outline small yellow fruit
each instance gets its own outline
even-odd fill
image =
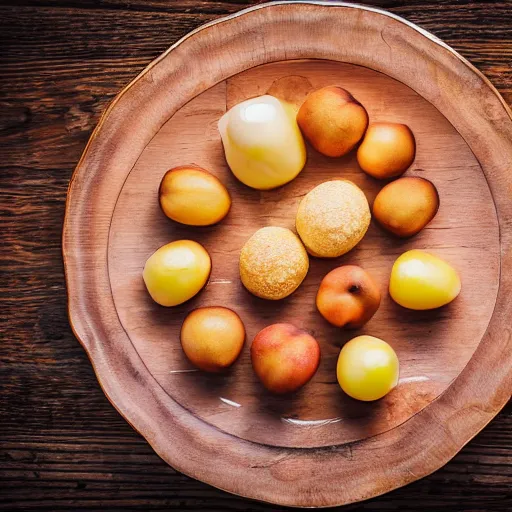
[[[188,359],[197,367],[207,372],[218,372],[232,365],[239,356],[244,344],[245,336],[245,328],[239,316],[232,310],[222,307],[203,307],[192,311],[185,319],[182,326],[180,336],[182,347]]]
[[[246,242],[241,251],[240,258],[240,276],[243,284],[250,292],[259,297],[270,300],[279,300],[289,295],[295,291],[305,278],[309,268],[309,260],[306,250],[296,235],[288,229],[280,227],[266,227],[259,230]]]
[[[381,398],[391,391],[398,384],[399,374],[399,363],[397,355],[391,346],[381,339],[372,336],[364,335],[352,339],[344,345],[339,355],[337,366],[337,376],[338,382],[343,391],[353,398],[364,401],[373,401]]]
[[[175,221],[183,224],[195,226],[205,226],[217,223],[227,215],[231,205],[231,198],[225,186],[213,175],[200,167],[188,166],[172,168],[164,176],[159,187],[159,203],[166,216]]]
[[[389,292],[394,301],[404,307],[415,310],[425,310],[434,309],[448,304],[457,297],[461,289],[461,283],[458,273],[447,263],[438,257],[419,250],[410,250],[401,255],[395,262],[393,266],[390,279]]]
[[[199,243],[189,240],[180,240],[172,242],[161,247],[150,256],[146,262],[143,272],[143,278],[148,291],[155,302],[166,307],[179,305],[196,295],[205,285],[211,272],[211,260],[209,254]]]
[[[347,180],[333,180],[322,183],[309,192],[300,202],[296,218],[296,229],[307,250],[312,256],[330,258],[341,256],[352,249],[364,236],[369,226],[371,217],[368,202],[363,192],[353,183]]]
[[[304,141],[296,121],[294,108],[272,96],[266,95],[245,101],[235,106],[222,116],[218,124],[227,162],[233,173],[243,184],[256,189],[266,190],[278,187],[294,179],[304,167],[306,160],[306,150]]]

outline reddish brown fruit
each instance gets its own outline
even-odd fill
[[[315,149],[326,156],[339,157],[349,152],[362,138],[368,125],[368,115],[364,107],[346,90],[336,86],[328,86],[310,93],[300,108],[297,117],[297,121],[304,136]]]
[[[418,177],[403,177],[386,185],[378,194],[373,205],[373,215],[382,227],[399,237],[410,237],[422,230],[435,216],[439,207],[439,195],[435,186],[428,180]]]
[[[379,308],[381,297],[379,289],[373,280],[366,271],[356,265],[345,265],[337,268],[328,273],[321,282],[316,299],[316,304],[319,311],[328,322],[338,327],[359,328],[369,321]]]

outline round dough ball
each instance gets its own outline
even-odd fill
[[[363,238],[370,224],[371,216],[368,202],[363,192],[353,183],[347,180],[335,180],[322,183],[309,192],[302,200],[299,206],[296,219],[296,228],[308,252],[313,256],[327,258],[338,257],[348,252]]]
[[[252,293],[261,298],[272,300],[279,300],[293,293],[303,281],[309,269],[309,259],[307,253],[299,239],[293,232],[288,229],[280,227],[266,227],[257,231],[243,246],[240,257],[240,275],[243,285]]]

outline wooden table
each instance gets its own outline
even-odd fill
[[[111,406],[100,389],[86,355],[74,337],[67,322],[66,295],[61,255],[61,232],[67,188],[72,172],[100,115],[119,90],[174,41],[198,25],[251,4],[245,1],[145,0],[2,0],[0,7],[0,57],[2,64],[0,95],[1,198],[2,236],[0,295],[3,303],[0,312],[0,510],[216,510],[276,511],[281,509],[232,496],[183,476],[165,464]],[[503,511],[512,509],[512,408],[510,404],[442,470],[416,483],[346,510],[469,511]],[[508,102],[512,104],[512,1],[474,2],[463,0],[377,0],[365,3],[381,6],[414,22],[445,40],[486,74]]]

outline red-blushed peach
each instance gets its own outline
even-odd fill
[[[300,108],[297,117],[298,124],[304,136],[317,151],[329,157],[339,157],[349,152],[362,138],[368,125],[368,115],[364,107],[345,89],[335,86],[329,86],[317,90],[310,93]]]
[[[368,273],[360,267],[353,265],[346,265],[334,269],[325,276],[321,282],[316,299],[317,308],[323,317],[331,324],[340,327],[359,328],[369,321],[380,307],[381,295],[378,287]]]
[[[183,322],[180,336],[182,347],[187,357],[196,367],[209,372],[218,372],[232,365],[239,356],[244,344],[245,336],[245,330],[243,322],[235,312],[227,308],[221,307],[203,307],[192,311]]]
[[[320,359],[320,347],[315,338],[305,331],[287,323],[278,323],[269,326],[260,331],[254,339],[251,348],[251,358],[254,371],[267,389],[274,393],[281,394],[296,391],[307,383],[314,375],[318,367]]]
[[[376,122],[369,125],[362,143],[359,147],[357,153],[357,159],[360,166],[366,173],[378,179],[387,179],[399,176],[405,172],[410,166],[414,160],[416,150],[415,139],[413,134],[409,127],[403,124],[387,122]]]

